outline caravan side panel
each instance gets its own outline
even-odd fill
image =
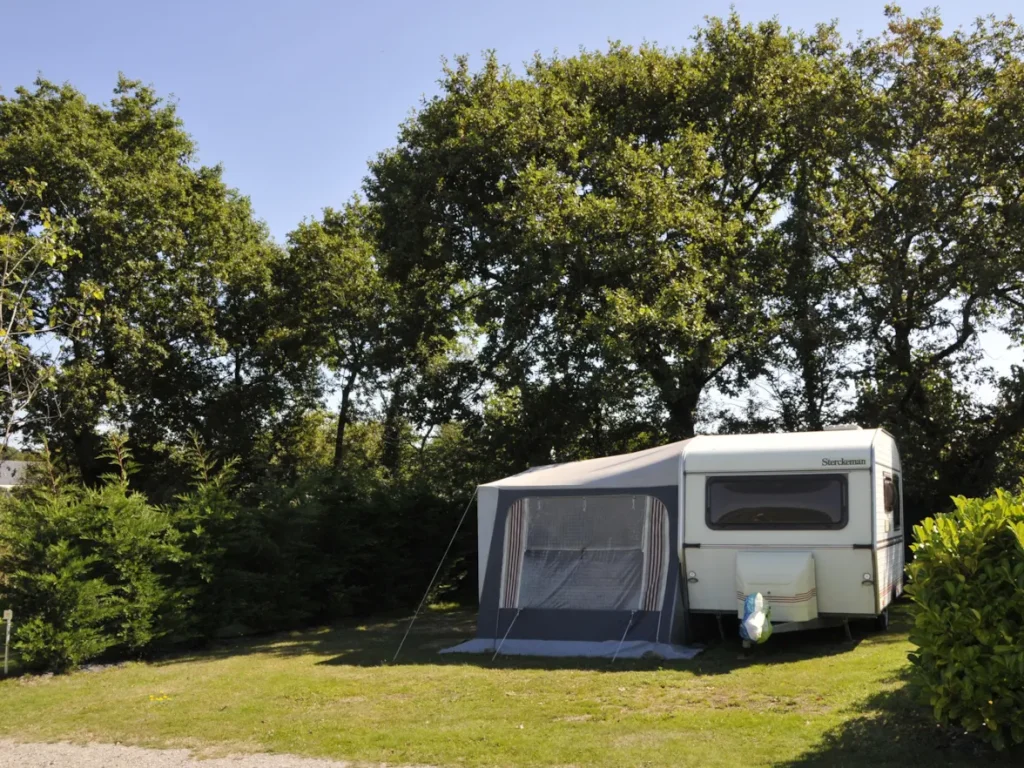
[[[873,469],[874,479],[874,503],[876,542],[883,542],[894,535],[892,517],[886,513],[884,499],[884,473],[894,471],[894,466],[898,468],[898,457],[894,455],[894,444],[891,437],[879,430],[873,444],[874,465]]]
[[[478,596],[482,599],[483,595],[484,583],[493,534],[494,524],[497,512],[499,489],[495,487],[479,486],[477,490],[478,544]]]
[[[876,559],[879,607],[884,610],[896,597],[903,593],[904,548],[904,539],[900,539],[882,546],[875,552]]]
[[[907,530],[902,495],[903,481],[898,450],[893,437],[879,429],[874,441],[875,466],[874,473],[875,521],[876,540],[874,565],[876,577],[877,606],[879,610],[885,609],[897,595],[902,594]],[[885,477],[887,473],[897,480],[899,515],[887,510],[885,500]]]

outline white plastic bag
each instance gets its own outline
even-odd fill
[[[741,638],[756,643],[759,639],[762,633],[765,617],[763,610],[764,601],[760,593],[746,596],[744,604],[744,615],[740,627]]]
[[[766,613],[764,605],[764,600],[760,592],[746,596],[744,604],[744,616],[740,626],[740,634],[742,639],[753,643],[762,643],[770,637],[772,629],[769,617],[770,607]]]

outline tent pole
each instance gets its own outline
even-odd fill
[[[522,609],[517,609],[516,613],[513,618],[506,632],[494,653],[492,657],[492,661],[494,661],[501,649],[505,640],[508,636],[516,620]]]
[[[616,660],[626,636],[631,628],[633,619],[637,610],[633,610],[629,618],[626,629],[621,638],[615,653],[613,656],[612,662],[614,663]]]
[[[476,487],[464,511],[441,559],[405,632],[391,663],[395,663],[401,651],[415,621],[418,617],[427,599],[434,584],[463,524],[471,505],[477,494]]]

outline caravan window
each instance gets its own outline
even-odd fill
[[[897,531],[901,529],[902,519],[900,484],[899,476],[886,472],[883,476],[883,486],[884,506],[886,513],[892,515],[893,519],[893,528]]]
[[[708,478],[706,488],[706,520],[709,527],[715,529],[769,530],[774,529],[841,529],[847,524],[847,485],[845,476],[836,474],[804,474],[797,475],[720,476]]]
[[[894,530],[901,530],[902,520],[901,495],[900,479],[899,475],[894,475]]]

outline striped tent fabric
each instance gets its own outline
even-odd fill
[[[505,571],[502,585],[500,607],[505,608],[513,608],[518,607],[523,554],[525,545],[526,511],[527,499],[520,499],[512,504],[509,508],[505,541],[504,564]]]
[[[641,610],[650,611],[657,611],[661,609],[665,585],[664,570],[668,560],[668,514],[665,505],[659,500],[649,497],[650,506],[645,545],[646,557],[646,571],[644,581],[646,588],[641,604]]]

